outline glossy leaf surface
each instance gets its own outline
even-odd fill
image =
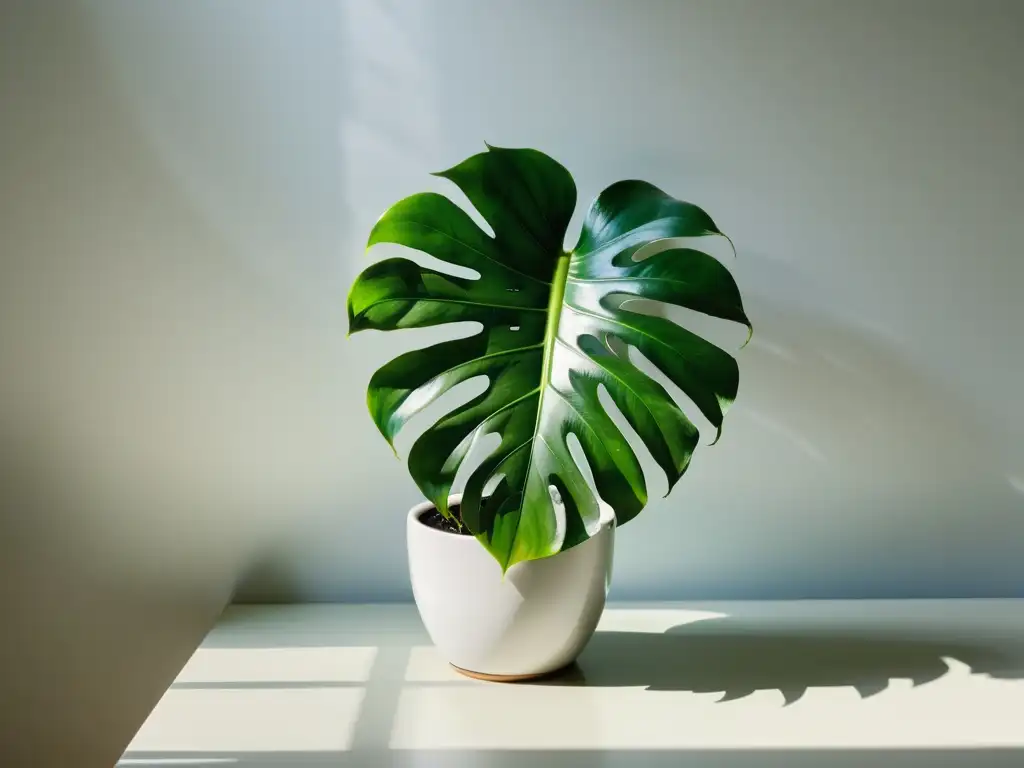
[[[620,525],[635,517],[648,501],[644,474],[632,447],[598,400],[602,386],[668,477],[670,489],[687,469],[699,433],[665,388],[632,363],[626,350],[634,347],[687,395],[717,431],[738,390],[738,367],[729,354],[670,320],[628,310],[622,299],[641,298],[672,304],[749,326],[735,281],[719,261],[693,248],[671,248],[642,259],[641,249],[657,240],[722,234],[704,211],[641,181],[621,181],[604,190],[589,207],[576,248],[564,252],[564,236],[577,200],[572,176],[557,162],[535,150],[490,148],[440,175],[458,186],[491,227],[493,237],[447,197],[433,193],[414,194],[391,207],[374,226],[367,246],[394,242],[480,274],[478,279],[459,278],[400,257],[374,263],[358,277],[348,296],[350,331],[403,329],[474,320],[482,326],[476,334],[403,354],[378,370],[369,383],[368,404],[373,420],[390,443],[408,420],[456,385],[482,375],[489,381],[485,391],[441,418],[416,440],[409,455],[409,470],[421,490],[445,515],[453,480],[475,442],[494,432],[502,442],[467,479],[462,505],[463,521],[505,569],[518,562],[549,556],[583,541],[598,528],[598,502],[570,452],[567,439],[571,433],[579,440],[599,496],[614,509]]]

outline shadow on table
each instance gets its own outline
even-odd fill
[[[787,704],[796,701],[811,687],[854,687],[865,697],[883,691],[893,679],[908,679],[920,685],[950,674],[986,674],[1003,679],[1024,678],[1024,638],[980,620],[972,624],[932,617],[926,626],[876,625],[844,628],[766,627],[762,611],[741,615],[701,619],[661,632],[598,631],[575,666],[562,677],[534,684],[552,686],[639,687],[654,691],[721,693],[723,702],[764,690],[780,690]],[[1024,765],[1024,750],[1017,745],[964,744],[939,749],[922,747],[884,748],[867,741],[857,748],[733,748],[596,749],[576,748],[541,750],[532,747],[529,735],[523,736],[520,748],[425,750],[389,749],[395,714],[402,692],[421,684],[405,681],[409,647],[426,641],[414,615],[402,606],[373,608],[374,635],[349,625],[343,612],[314,613],[306,606],[288,608],[289,619],[265,620],[252,632],[254,615],[243,621],[245,610],[223,624],[212,647],[345,647],[377,643],[378,653],[371,678],[365,683],[366,693],[348,747],[328,752],[305,749],[294,751],[130,751],[119,765],[123,768],[154,768],[171,765],[247,768],[352,768],[372,767],[511,768],[532,764],[554,768],[591,768],[596,765],[653,768],[696,766],[703,768],[929,768],[1017,768]],[[457,679],[434,687],[497,685]],[[306,633],[294,631],[304,617],[310,627]]]
[[[788,704],[799,700],[810,687],[853,687],[865,698],[885,690],[893,679],[910,679],[916,686],[939,679],[961,663],[972,673],[1007,679],[1024,678],[1024,646],[1010,638],[989,637],[975,642],[931,636],[917,637],[879,631],[822,631],[806,630],[771,631],[742,620],[728,617],[675,627],[663,633],[606,631],[597,633],[576,663],[560,676],[541,682],[549,686],[642,687],[653,690],[723,693],[721,701],[735,700],[762,690],[779,690]]]

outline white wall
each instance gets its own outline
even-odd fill
[[[537,2],[141,3],[96,1],[7,14],[5,52],[3,280],[7,433],[35,439],[40,472],[78,480],[73,504],[104,506],[111,525],[80,519],[82,531],[142,543],[154,537],[172,569],[166,540],[231,556],[248,573],[242,598],[386,599],[407,597],[402,515],[418,494],[364,413],[363,388],[373,367],[434,334],[344,337],[346,286],[367,260],[361,246],[376,216],[400,195],[445,185],[427,175],[491,143],[542,147],[575,172],[583,203],[614,179],[640,176],[707,207],[739,245],[736,270],[758,332],[741,359],[741,393],[720,445],[701,453],[678,490],[621,532],[615,585],[618,597],[1005,594],[1024,591],[1024,415],[1015,398],[1024,388],[1024,303],[1020,232],[1024,53],[1016,43],[1024,8],[1015,3],[865,2]]]
[[[261,187],[277,196],[258,220],[274,234],[310,225],[324,237],[322,264],[266,242],[247,245],[308,292],[283,305],[305,310],[310,346],[291,351],[291,379],[312,390],[324,417],[306,436],[337,454],[336,483],[273,548],[266,571],[255,573],[243,597],[389,598],[406,596],[400,515],[417,494],[363,414],[361,391],[370,369],[415,342],[394,335],[340,340],[340,305],[348,281],[364,263],[361,240],[383,207],[404,194],[439,185],[426,175],[492,143],[541,147],[568,164],[585,199],[619,177],[642,177],[705,205],[740,244],[736,269],[757,327],[756,343],[742,353],[741,395],[721,444],[697,457],[691,474],[670,499],[656,503],[620,536],[615,589],[619,597],[1024,594],[1024,413],[1015,400],[1024,389],[1024,308],[1019,216],[1024,200],[1024,95],[1020,5],[891,2],[721,3],[532,2],[500,4],[465,2],[348,3],[326,24],[336,35],[313,37],[260,15],[233,50],[252,52],[243,84],[267,87],[244,106],[226,103],[228,85],[188,90],[189,125],[175,124],[169,102],[152,92],[145,110],[177,154],[193,159],[192,178],[219,185],[208,205],[235,206],[238,231],[253,234],[244,196]],[[275,130],[282,142],[244,160],[259,182],[203,153],[202,143]],[[131,57],[137,93],[182,59],[178,39],[167,49]],[[299,220],[294,200],[323,204],[322,188],[302,189],[313,179],[338,183],[336,209]],[[332,78],[301,55],[297,64],[284,39],[337,62]],[[310,65],[284,103],[279,69]],[[320,143],[301,138],[322,115],[338,132]],[[209,17],[207,35],[224,27]]]
[[[1020,212],[1024,209],[1024,51],[1019,44],[1024,5],[1012,2],[476,2],[96,2],[8,3],[0,30],[0,260],[0,468],[4,480],[0,572],[6,619],[2,659],[20,671],[4,685],[21,714],[4,725],[31,735],[33,705],[52,713],[46,727],[113,755],[109,734],[129,734],[241,577],[243,599],[400,599],[408,597],[401,528],[417,492],[364,413],[363,388],[372,369],[412,343],[438,334],[345,337],[344,297],[351,279],[367,261],[361,246],[376,216],[397,197],[442,184],[427,175],[491,144],[541,147],[571,168],[585,200],[619,177],[641,177],[705,206],[739,244],[736,272],[758,332],[741,357],[742,389],[720,445],[699,454],[681,486],[620,533],[615,588],[616,597],[1024,595],[1024,307]],[[59,708],[59,680],[78,679],[76,698]],[[106,730],[80,713],[104,701]]]
[[[615,179],[639,176],[704,205],[739,244],[735,269],[758,333],[741,355],[742,389],[720,445],[700,453],[679,489],[620,532],[614,593],[618,597],[1024,595],[1024,320],[1021,212],[1024,208],[1024,49],[1019,44],[1024,4],[1012,2],[841,2],[441,1],[351,2],[12,2],[0,22],[0,566],[3,754],[9,764],[110,764],[241,578],[243,599],[407,599],[402,522],[417,490],[371,425],[362,396],[371,369],[430,334],[345,337],[344,300],[349,282],[367,261],[361,246],[378,213],[402,195],[443,185],[427,175],[491,144],[541,147],[571,168],[585,201]]]

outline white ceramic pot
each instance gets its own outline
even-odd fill
[[[408,556],[414,598],[427,631],[442,655],[458,670],[473,676],[502,680],[524,679],[549,674],[573,662],[594,632],[602,612],[611,576],[615,524],[613,511],[602,504],[601,528],[591,539],[552,557],[515,564],[502,579],[501,567],[474,537],[443,532],[425,525],[419,518],[435,507],[427,501],[412,508],[407,521]],[[452,495],[449,504],[458,504],[462,495]]]

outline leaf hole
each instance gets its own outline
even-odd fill
[[[703,414],[689,396],[641,352],[637,348],[629,346],[629,359],[637,368],[662,385],[687,417],[699,431],[702,443],[707,444],[713,440],[717,430]]]
[[[646,445],[614,401],[604,384],[598,386],[598,400],[609,418],[619,430],[636,455],[647,482],[649,499],[663,496],[668,489],[668,484],[663,471],[654,459]]]
[[[374,246],[375,255],[380,257],[391,256],[399,256],[416,263],[427,269],[432,269],[450,276],[470,280],[479,280],[482,276],[479,271],[432,256],[424,252],[391,243],[385,243]]]
[[[566,442],[569,452],[591,490],[596,495],[597,493],[592,470],[589,463],[586,458],[584,451],[576,434],[571,432],[566,435]]]
[[[453,185],[445,190],[445,194],[453,202],[463,209],[479,228],[491,238],[494,239],[496,235],[490,224],[476,208],[462,190]]]
[[[550,497],[553,505],[558,506],[562,505],[563,501],[560,492],[556,486],[552,484],[548,488]]]
[[[555,478],[549,478],[548,492],[552,503],[552,508],[555,519],[555,531],[554,538],[559,544],[559,548],[564,540],[567,528],[567,522],[565,505],[560,491],[553,482],[549,482]]]
[[[472,440],[469,449],[459,465],[452,483],[452,493],[463,492],[468,479],[501,444],[501,435],[495,432],[477,435]],[[489,495],[504,476],[500,473],[488,479],[483,492],[484,496]]]
[[[506,291],[512,293],[516,293],[520,291],[521,290],[517,287],[510,287],[506,288]]]
[[[407,413],[415,412],[411,419],[400,431],[395,441],[395,447],[400,456],[407,457],[415,440],[433,424],[448,413],[460,407],[487,390],[489,385],[489,378],[484,375],[478,375],[461,382],[431,402],[432,392],[418,392],[410,396],[402,410]]]
[[[644,245],[635,251],[631,257],[634,262],[642,261],[663,251],[674,249],[687,249],[701,251],[720,261],[730,263],[733,258],[732,247],[727,239],[717,235],[709,234],[700,236],[660,239]]]
[[[509,330],[514,332],[519,331],[521,326],[517,325],[513,325],[509,327]]]
[[[659,301],[622,294],[610,294],[608,300],[614,307],[620,311],[667,319],[685,329],[726,350],[739,349],[747,338],[747,329],[739,323],[710,316],[701,312]]]
[[[594,478],[593,471],[578,437],[575,433],[571,432],[566,435],[566,445],[573,460],[595,500],[600,504],[605,503],[598,492]],[[600,529],[601,517],[599,513],[596,517],[584,520],[584,525],[589,535],[594,535]]]
[[[485,499],[494,493],[498,486],[505,477],[505,473],[499,473],[492,475],[486,482],[482,491],[482,495]]]

